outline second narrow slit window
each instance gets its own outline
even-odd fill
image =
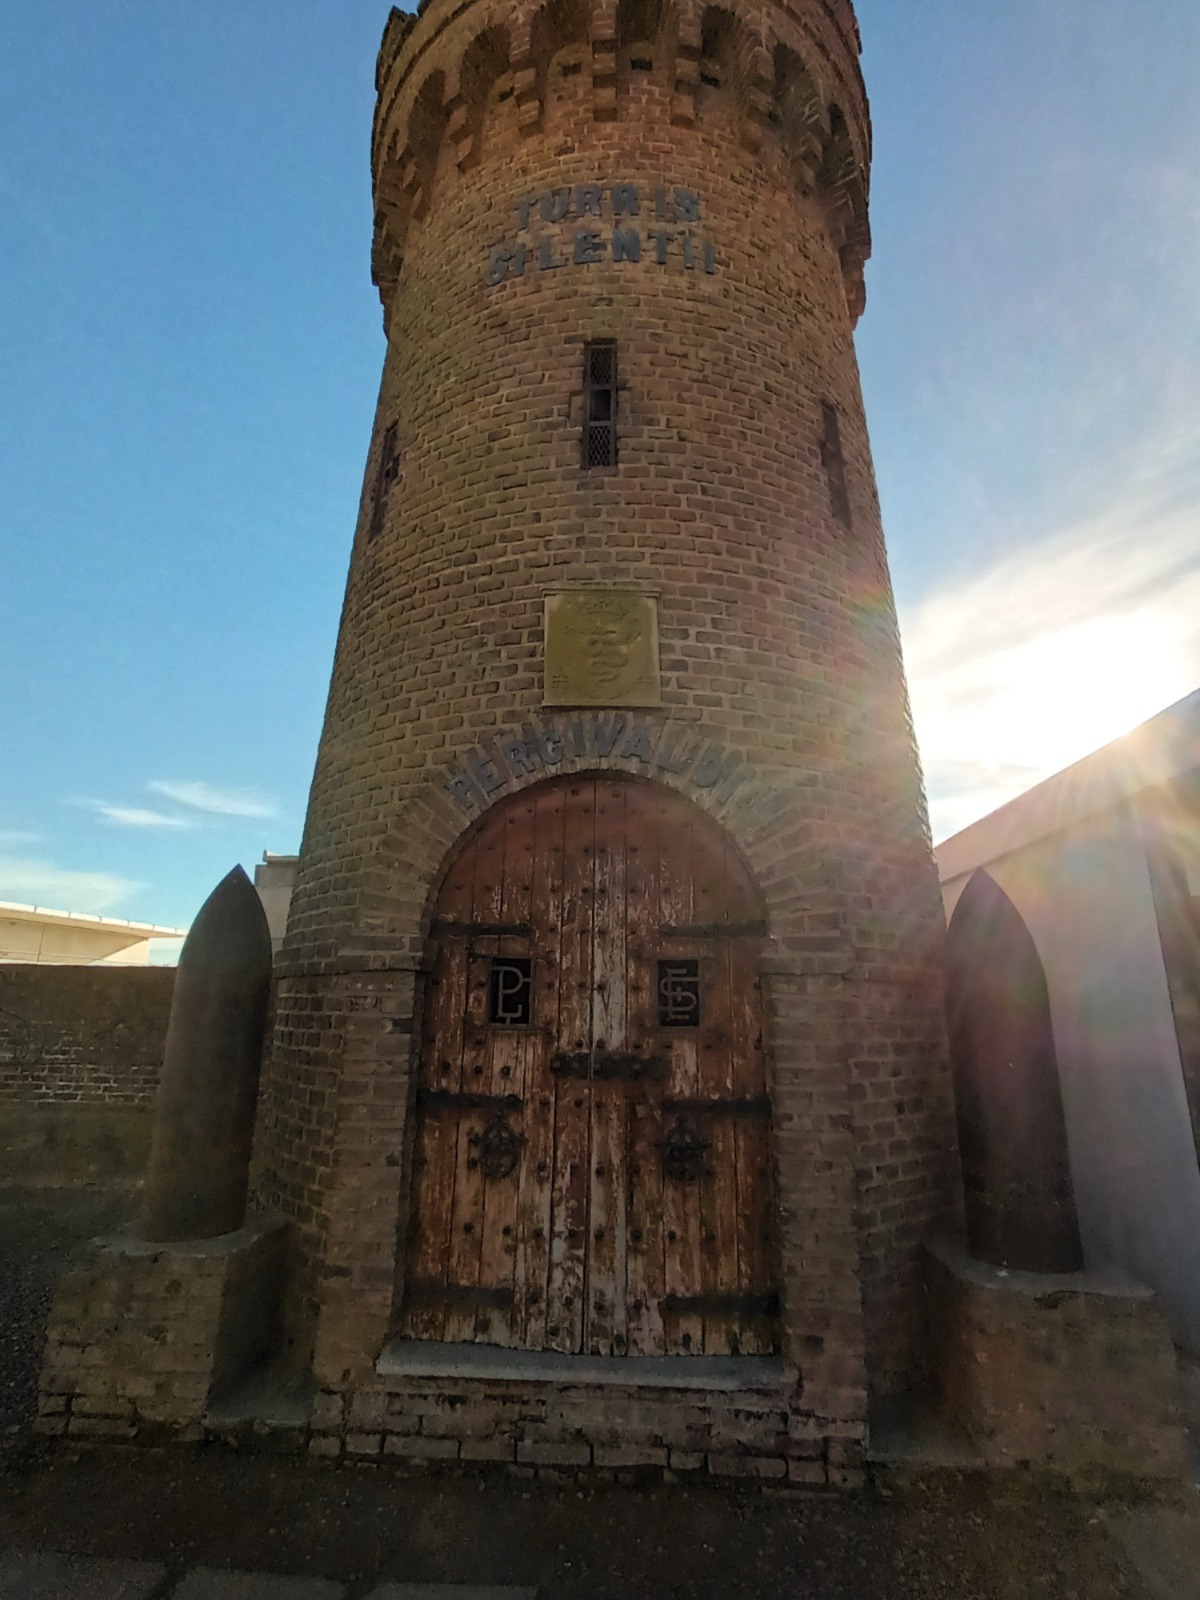
[[[589,341],[584,350],[584,420],[582,446],[582,464],[584,469],[617,466],[617,353],[615,340]]]

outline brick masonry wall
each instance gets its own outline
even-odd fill
[[[247,1374],[275,1344],[279,1281],[287,1236],[281,1225],[256,1223],[219,1239],[166,1245],[145,1243],[125,1234],[93,1242],[85,1258],[62,1277],[51,1308],[40,1385],[38,1431],[46,1436],[97,1437],[154,1442],[161,1437],[199,1439],[207,1406]]]
[[[13,963],[0,965],[0,1106],[86,1106],[150,1110],[156,1093],[175,974],[173,968],[80,967]]]
[[[366,1384],[349,1396],[329,1391],[315,1395],[308,1449],[316,1456],[382,1460],[415,1465],[502,1464],[531,1476],[581,1470],[618,1471],[653,1469],[679,1475],[707,1475],[856,1489],[865,1481],[864,1421],[813,1417],[792,1392],[739,1391],[728,1394],[601,1387],[581,1383],[535,1392],[521,1383],[448,1379]]]
[[[868,128],[849,7],[809,1],[794,12],[746,2],[725,42],[704,36],[698,12],[641,44],[616,10],[592,9],[588,37],[555,39],[529,9],[497,10],[509,48],[477,46],[482,11],[432,4],[415,24],[394,23],[385,42],[375,164],[382,224],[376,254],[390,341],[280,981],[255,1160],[256,1193],[296,1222],[299,1267],[289,1286],[289,1321],[301,1360],[314,1337],[318,1378],[335,1388],[364,1382],[393,1321],[407,1188],[407,1114],[428,910],[447,856],[473,820],[445,784],[482,743],[497,786],[476,796],[473,813],[541,776],[503,759],[504,737],[549,726],[541,712],[544,593],[594,581],[658,594],[665,706],[638,717],[656,754],[561,755],[552,769],[632,771],[676,787],[721,820],[763,888],[771,934],[763,962],[771,1021],[785,1356],[804,1376],[810,1414],[863,1416],[866,1384],[891,1389],[913,1374],[918,1240],[952,1204],[953,1138],[940,992],[940,913],[851,335],[861,288]],[[586,182],[695,189],[717,270],[686,269],[681,255],[537,270],[488,286],[488,251],[526,237],[532,263],[547,236],[553,255],[571,230],[518,226],[517,201]],[[619,469],[582,471],[579,426],[583,343],[617,339],[622,383]],[[654,763],[679,730],[725,753],[731,781],[709,788]],[[835,516],[822,450],[824,404],[839,412],[851,527]],[[381,512],[375,504],[385,435],[394,426],[401,468]],[[733,778],[749,767],[770,805],[741,805]]]
[[[1046,1468],[1080,1479],[1108,1472],[1147,1478],[1182,1479],[1186,1470],[1186,1439],[1179,1410],[1175,1355],[1168,1324],[1151,1291],[1117,1273],[1035,1274],[997,1269],[969,1258],[961,1247],[935,1241],[926,1263],[929,1341],[937,1353],[938,1401],[945,1414],[971,1439],[989,1466]]]
[[[10,1180],[60,1184],[138,1177],[144,1167],[174,981],[174,968],[79,967],[14,963],[0,965],[0,1160]]]

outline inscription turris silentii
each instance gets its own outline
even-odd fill
[[[490,288],[531,273],[590,266],[603,262],[651,265],[713,275],[720,269],[716,242],[702,228],[702,204],[698,191],[661,184],[649,186],[628,182],[589,182],[560,187],[514,201],[517,236],[489,248],[485,277]]]

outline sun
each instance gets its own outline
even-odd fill
[[[1169,613],[1140,611],[1096,618],[1026,641],[993,661],[994,688],[990,706],[979,708],[981,724],[972,743],[981,756],[980,736],[997,765],[1026,768],[1046,777],[1124,734],[1177,698],[1187,677],[1187,658],[1178,623]]]

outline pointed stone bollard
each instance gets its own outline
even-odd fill
[[[270,933],[259,897],[240,865],[218,884],[199,912],[181,952],[167,1034],[142,1211],[135,1230],[142,1239],[155,1242],[207,1239],[237,1231],[244,1222],[249,1165],[272,962]]]

